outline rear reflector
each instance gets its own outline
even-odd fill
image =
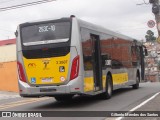
[[[18,61],[17,60],[17,65],[18,69],[19,79],[24,82],[26,82],[26,80],[23,68],[22,64]]]
[[[79,90],[81,88],[75,88],[75,90]]]
[[[75,79],[78,75],[79,71],[79,56],[80,55],[76,56],[73,60],[71,69],[70,80],[71,80]]]

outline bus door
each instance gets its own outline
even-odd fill
[[[102,90],[102,70],[101,59],[100,42],[100,38],[99,36],[94,34],[90,34],[90,35],[92,42],[92,61],[93,67],[94,81],[94,85],[95,91]]]

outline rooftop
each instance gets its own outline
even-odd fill
[[[11,45],[12,44],[16,44],[16,39],[14,38],[12,39],[4,40],[0,40],[0,46]]]

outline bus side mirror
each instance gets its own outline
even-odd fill
[[[16,30],[15,35],[17,38],[18,34],[18,31]]]
[[[146,56],[148,56],[148,52],[146,48],[144,49],[145,55]]]

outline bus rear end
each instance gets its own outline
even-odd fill
[[[74,43],[79,41],[77,36],[72,35],[73,29],[79,29],[76,27],[76,19],[72,18],[61,18],[63,19],[44,21],[38,22],[26,23],[19,25],[18,29],[17,42],[17,57],[18,75],[19,91],[21,96],[26,97],[54,96],[67,95],[72,95],[83,92],[83,88],[82,79],[80,75],[80,58],[79,53],[77,49],[78,45],[74,44],[72,46],[72,39],[74,39]]]

